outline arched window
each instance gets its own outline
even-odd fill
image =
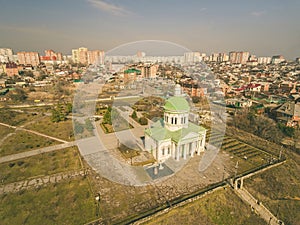
[[[165,153],[165,148],[162,148],[162,154],[164,157]]]
[[[175,124],[177,124],[177,117],[175,117]]]
[[[171,120],[171,124],[175,123],[174,122],[174,118],[172,116]]]

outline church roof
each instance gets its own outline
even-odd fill
[[[201,126],[198,126],[190,122],[189,123],[187,128],[183,128],[179,130],[175,131],[171,131],[167,129],[164,125],[164,123],[163,118],[155,123],[149,128],[145,130],[145,133],[154,139],[158,141],[170,139],[176,143],[180,142],[185,137],[192,133],[196,133],[198,134],[202,132],[205,132],[206,129]]]
[[[178,96],[174,96],[167,100],[166,105],[165,103],[164,109],[168,111],[189,111],[190,109],[189,105],[185,98],[183,97]]]

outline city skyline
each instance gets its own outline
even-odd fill
[[[281,1],[263,2],[254,1],[242,3],[233,0],[224,2],[194,1],[183,2],[178,0],[172,1],[168,0],[163,2],[155,1],[135,1],[125,0],[121,1],[85,0],[36,2],[32,0],[24,1],[16,0],[2,3],[0,18],[0,28],[1,32],[0,47],[12,48],[15,52],[22,51],[36,51],[43,53],[45,49],[52,49],[69,55],[72,49],[84,46],[90,49],[100,49],[106,51],[125,43],[143,40],[161,40],[173,42],[195,51],[204,52],[210,54],[216,52],[247,51],[258,56],[265,56],[282,55],[290,61],[300,56],[300,31],[297,22],[300,18],[298,14],[300,7],[300,2],[289,0],[288,4]]]

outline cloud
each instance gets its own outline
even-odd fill
[[[107,12],[116,16],[125,16],[131,14],[131,12],[120,6],[110,3],[107,2],[102,0],[87,0],[87,2],[91,4],[94,7],[101,10]]]
[[[264,11],[255,11],[251,12],[251,15],[255,17],[260,17],[266,14],[266,11],[262,10]]]
[[[204,7],[205,8],[202,8],[198,11],[203,12],[207,10],[208,9]]]

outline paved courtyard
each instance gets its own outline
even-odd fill
[[[154,175],[154,167],[131,166],[129,162],[122,157],[118,148],[119,143],[125,141],[123,140],[132,141],[139,140],[143,133],[144,127],[135,124],[136,127],[132,129],[109,134],[105,134],[98,123],[95,130],[95,136],[83,139],[77,141],[80,152],[91,167],[100,175],[114,182],[127,185],[134,185],[139,186],[144,185],[148,185],[154,182],[170,186],[175,186],[177,188],[186,190],[187,187],[196,189],[200,187],[204,187],[210,184],[220,181],[226,177],[233,174],[234,166],[230,161],[230,157],[227,153],[219,152],[214,159],[215,151],[216,151],[213,146],[208,146],[208,151],[192,158],[182,159],[178,162],[172,159],[165,162],[166,167],[162,170],[157,170],[158,175]]]

